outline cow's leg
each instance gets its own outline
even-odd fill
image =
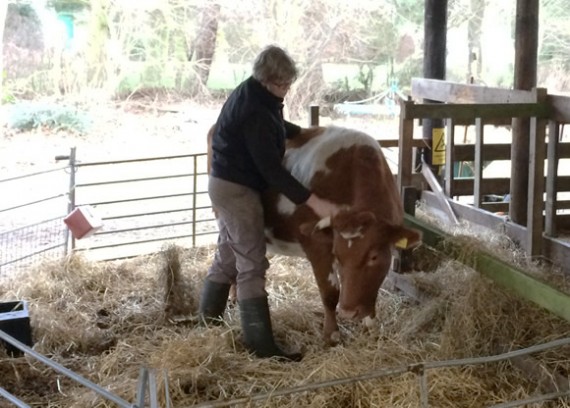
[[[325,342],[330,345],[337,345],[340,341],[340,332],[337,321],[336,314],[336,308],[339,300],[340,290],[339,281],[334,266],[334,259],[332,252],[328,246],[325,248],[312,246],[304,249],[312,266],[314,275],[317,283],[324,308],[324,316],[323,337]]]

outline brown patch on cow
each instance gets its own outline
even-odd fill
[[[292,138],[291,139],[287,139],[286,144],[286,148],[296,148],[300,147],[306,143],[310,140],[323,134],[326,128],[322,127],[311,127],[309,128],[302,128],[300,133]]]

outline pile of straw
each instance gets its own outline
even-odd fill
[[[129,401],[135,401],[139,371],[142,366],[153,368],[157,374],[160,405],[166,407],[166,393],[173,408],[267,395],[267,398],[233,406],[296,407],[421,407],[419,377],[412,372],[378,378],[370,373],[424,362],[490,355],[564,337],[570,333],[569,323],[505,292],[462,264],[442,257],[434,271],[419,271],[409,275],[430,296],[420,304],[403,295],[381,289],[377,304],[378,318],[376,327],[366,329],[355,323],[341,322],[343,344],[335,347],[325,347],[321,338],[323,310],[309,264],[298,258],[272,257],[267,283],[275,335],[278,342],[305,354],[301,363],[285,363],[253,357],[242,347],[238,308],[229,306],[224,325],[211,328],[201,327],[196,318],[199,290],[213,255],[213,248],[183,249],[170,247],[158,254],[115,263],[93,263],[78,257],[59,263],[44,265],[25,274],[0,280],[0,298],[7,300],[25,300],[29,302],[35,350]],[[482,407],[552,391],[509,362],[428,370],[429,405],[433,407]],[[3,388],[31,405],[55,407],[110,407],[114,405],[29,357],[11,358],[0,348],[0,372]],[[570,346],[532,355],[540,369],[567,378],[570,368]],[[537,406],[568,407],[567,401],[560,399]],[[336,379],[369,378],[362,381],[336,381]]]

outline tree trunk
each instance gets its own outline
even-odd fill
[[[195,61],[197,62],[197,69],[200,80],[204,86],[207,84],[215,52],[218,27],[218,22],[220,14],[220,4],[216,3],[209,3],[203,8],[200,21],[195,39],[192,48],[192,52],[190,55],[194,54]]]
[[[468,25],[468,67],[467,82],[470,83],[476,82],[481,78],[482,68],[482,50],[481,39],[482,23],[484,18],[485,6],[486,0],[471,0],[471,12],[472,16],[469,20]]]

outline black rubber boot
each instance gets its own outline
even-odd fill
[[[228,301],[229,292],[231,285],[227,284],[214,282],[206,279],[202,290],[199,308],[199,314],[201,321],[207,324],[220,324]]]
[[[239,304],[241,321],[246,347],[258,357],[262,358],[275,357],[284,361],[299,361],[303,358],[301,353],[287,353],[282,350],[275,344],[273,335],[268,302],[266,297],[240,300]]]

